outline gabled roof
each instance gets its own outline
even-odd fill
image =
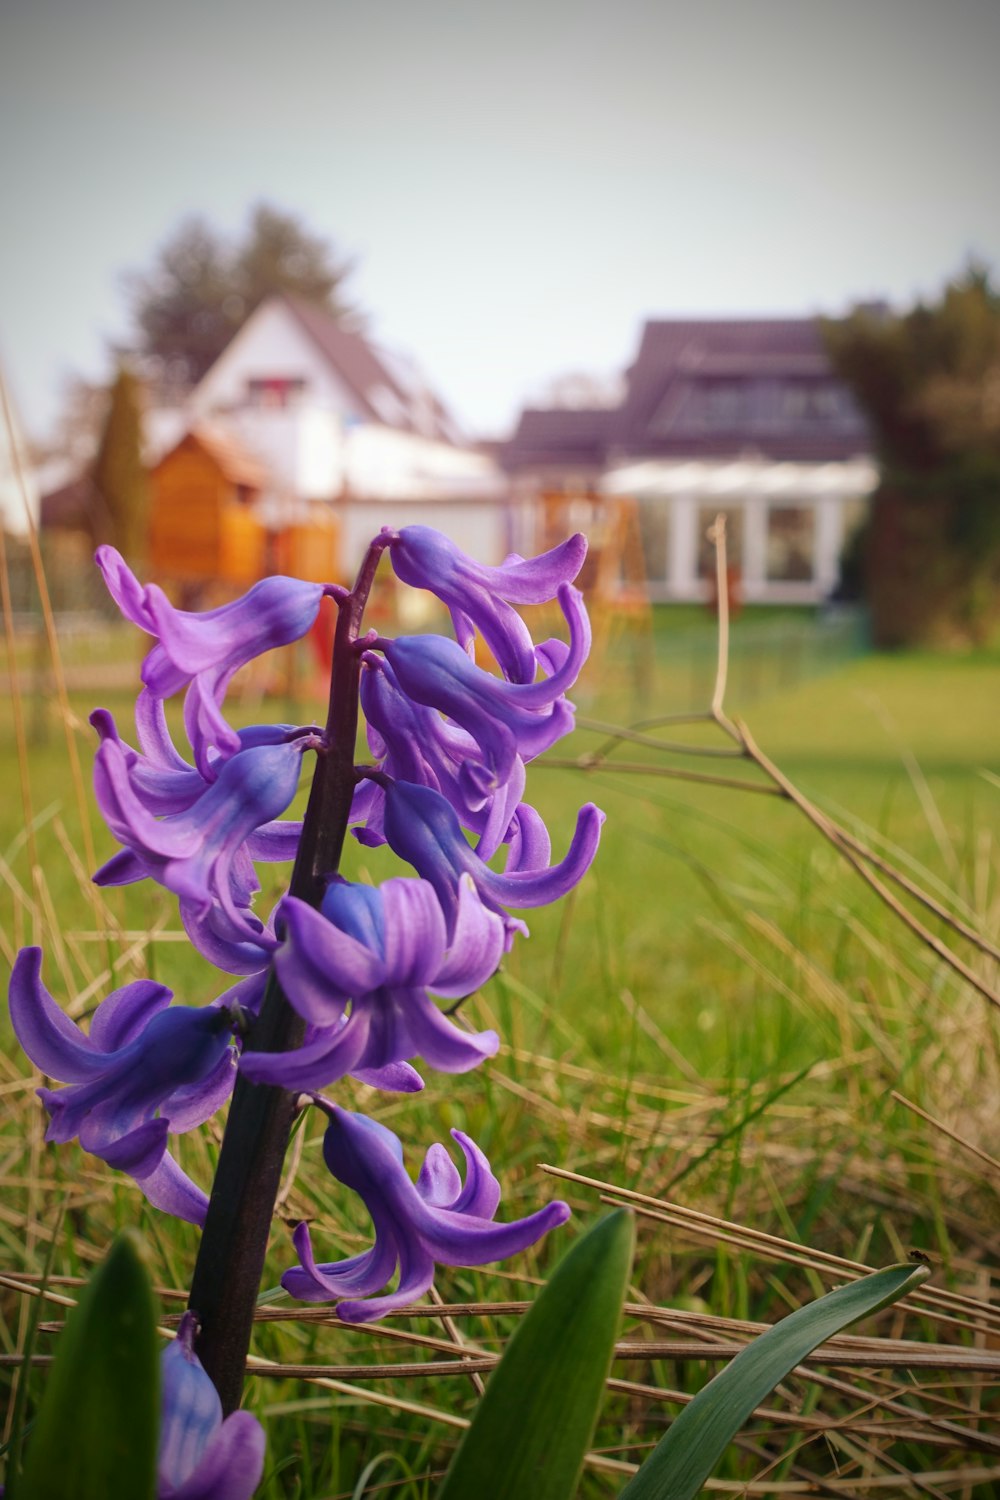
[[[430,389],[413,364],[379,349],[359,332],[350,328],[320,307],[289,295],[280,299],[288,308],[334,371],[350,388],[373,421],[451,443],[461,442],[460,430],[441,400]]]
[[[607,446],[618,416],[617,410],[604,408],[528,408],[522,412],[516,431],[498,454],[501,465],[508,470],[521,468],[542,469],[550,468],[600,471],[604,464]]]
[[[500,457],[507,470],[565,467],[593,467],[613,461],[649,458],[727,459],[750,453],[776,460],[835,461],[870,451],[868,428],[848,389],[836,378],[824,347],[818,320],[811,318],[653,320],[645,325],[636,358],[627,371],[626,396],[617,411],[525,411],[516,431]]]
[[[627,389],[614,434],[615,448],[630,456],[731,457],[751,449],[773,459],[835,460],[866,451],[870,445],[867,427],[847,388],[834,375],[816,318],[729,319],[655,320],[645,326],[638,353],[627,373]]]
[[[214,423],[200,422],[194,426],[160,458],[154,468],[159,468],[185,445],[193,445],[202,449],[214,462],[222,474],[230,483],[260,491],[268,485],[269,475],[266,466],[243,446],[230,430]]]

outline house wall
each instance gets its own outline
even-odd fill
[[[650,599],[665,602],[693,602],[707,599],[710,589],[702,563],[706,528],[720,510],[732,518],[730,558],[738,570],[742,597],[750,603],[819,603],[829,595],[839,579],[840,557],[848,532],[877,482],[875,468],[867,459],[841,463],[796,464],[756,461],[725,463],[648,463],[610,473],[604,484],[605,492],[633,495],[637,500]],[[795,577],[776,577],[771,564],[788,551],[789,537],[799,552]]]
[[[325,408],[305,403],[284,408],[249,408],[232,412],[226,419],[226,425],[233,430],[245,448],[259,458],[273,479],[272,488],[277,498],[327,499],[341,491],[346,479],[347,449],[343,419],[335,412]]]
[[[263,303],[241,328],[193,392],[188,406],[193,422],[236,409],[246,404],[249,379],[300,378],[306,381],[305,397],[310,404],[338,415],[347,421],[365,417],[357,399],[280,300]]]

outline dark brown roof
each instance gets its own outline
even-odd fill
[[[508,470],[564,468],[599,471],[604,465],[607,446],[618,414],[615,410],[562,408],[544,409],[529,408],[523,411],[514,434],[500,449],[498,457],[502,466]]]
[[[627,372],[626,396],[617,411],[525,411],[513,438],[503,447],[502,462],[508,470],[602,465],[608,462],[644,458],[728,458],[753,453],[771,459],[824,461],[848,458],[870,450],[868,428],[849,391],[835,376],[826,354],[818,321],[812,318],[655,320],[645,325],[636,358]]]
[[[629,457],[731,457],[751,450],[769,458],[826,460],[850,457],[871,447],[867,427],[847,388],[835,377],[823,343],[818,320],[811,318],[657,320],[646,324],[637,357],[627,372],[627,390],[614,435],[614,447]]]
[[[366,415],[376,422],[450,442],[461,442],[461,436],[457,425],[443,403],[419,377],[407,378],[407,374],[393,367],[397,362],[379,351],[357,331],[353,330],[321,308],[297,298],[286,296],[283,300],[328,362],[356,396]],[[388,392],[388,401],[381,392]]]

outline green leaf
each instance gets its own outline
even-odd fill
[[[135,1237],[127,1233],[118,1239],[84,1291],[61,1336],[32,1433],[25,1466],[17,1485],[17,1493],[32,1500],[106,1500],[113,1495],[133,1500],[154,1500],[159,1419],[159,1361],[155,1328],[157,1311],[149,1275]]]
[[[792,1313],[746,1347],[683,1409],[649,1458],[621,1492],[619,1500],[693,1500],[740,1428],[768,1395],[799,1363],[824,1341],[850,1325],[892,1303],[925,1281],[930,1273],[923,1265],[905,1264],[888,1267],[842,1287]]]
[[[570,1248],[517,1328],[490,1380],[473,1422],[462,1439],[437,1500],[507,1500],[513,1496],[534,1500],[572,1500],[602,1402],[633,1256],[634,1228],[630,1213],[618,1209],[600,1221]]]

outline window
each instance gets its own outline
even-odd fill
[[[638,501],[637,509],[639,533],[646,579],[652,583],[665,583],[668,577],[669,532],[670,524],[670,500],[663,496],[652,496]]]
[[[732,381],[709,381],[705,388],[705,419],[708,426],[715,429],[731,428],[740,425],[745,419],[748,413],[747,393],[743,385]]]
[[[766,555],[766,575],[768,582],[810,582],[814,576],[815,513],[812,507],[800,506],[773,506],[768,509]]]
[[[280,409],[294,405],[307,387],[305,379],[300,377],[266,377],[247,379],[247,393],[249,405],[256,408]]]

